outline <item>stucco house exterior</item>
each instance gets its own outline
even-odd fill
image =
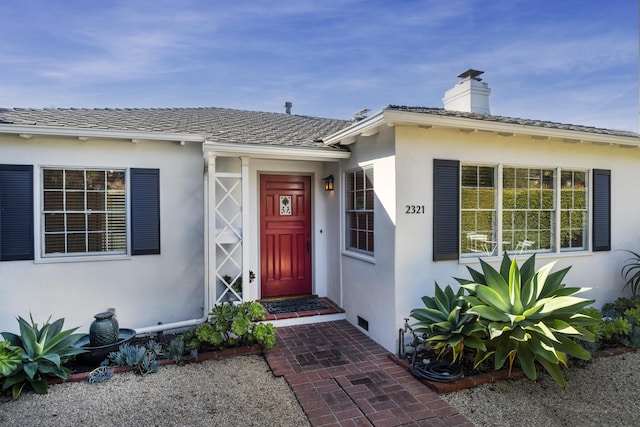
[[[347,121],[293,115],[212,108],[175,109],[0,109],[0,330],[15,330],[15,316],[65,317],[67,324],[87,329],[94,314],[115,307],[121,325],[142,332],[198,324],[216,302],[312,294],[327,297],[344,309],[344,316],[392,352],[396,347],[397,332],[423,295],[433,295],[434,282],[454,284],[453,277],[467,277],[466,266],[478,267],[479,257],[498,264],[504,250],[522,259],[536,252],[539,264],[558,261],[558,268],[573,265],[566,282],[592,288],[588,295],[600,305],[622,295],[620,270],[627,256],[620,249],[639,249],[640,225],[635,219],[640,179],[640,136],[634,133],[490,115],[488,86],[478,78],[481,73],[470,69],[444,97],[445,108],[390,106],[377,113]]]

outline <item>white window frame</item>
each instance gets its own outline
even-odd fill
[[[345,252],[352,255],[357,255],[372,258],[375,253],[375,181],[374,166],[371,164],[349,169],[344,172],[344,212],[345,216],[344,221],[345,233],[343,242]],[[370,233],[373,240],[373,251],[351,246],[351,234],[350,219],[352,213],[363,213],[367,215],[371,215],[372,226],[372,230],[362,229],[366,234]],[[354,189],[353,193],[349,193],[348,177],[352,174],[361,172],[366,179],[367,171],[371,171],[371,178],[372,186],[371,191],[372,195],[371,200],[370,209],[367,209],[367,203],[366,194],[367,190],[366,186],[362,189]],[[354,199],[354,209],[349,209],[348,197],[357,191],[365,191],[364,207],[360,208],[356,207]],[[367,182],[364,178],[362,183]]]
[[[467,259],[479,256],[496,256],[503,253],[508,245],[503,242],[503,217],[505,210],[503,206],[503,195],[504,191],[503,178],[503,168],[528,169],[550,169],[554,171],[554,204],[551,235],[552,234],[551,249],[532,250],[526,243],[520,247],[506,249],[509,254],[534,253],[549,253],[554,254],[584,252],[589,251],[591,244],[589,236],[592,227],[591,218],[593,211],[591,197],[591,190],[590,169],[571,167],[557,167],[507,164],[488,164],[480,162],[461,162],[460,171],[460,205],[459,212],[461,220],[459,234],[461,240],[460,245],[460,259]],[[494,235],[499,237],[480,242],[487,250],[481,250],[476,253],[462,253],[462,240],[468,237],[463,235],[462,224],[462,195],[462,171],[464,166],[485,167],[494,167],[496,188]],[[584,227],[584,247],[566,248],[561,247],[562,221],[561,223],[562,212],[568,210],[561,207],[562,172],[579,172],[584,173],[585,208]]]
[[[36,202],[39,208],[35,215],[36,219],[35,225],[39,231],[40,237],[37,241],[36,246],[36,261],[57,262],[91,260],[98,260],[119,259],[128,258],[130,254],[130,211],[129,207],[130,187],[130,176],[128,168],[118,167],[94,167],[72,166],[46,165],[40,165],[38,168],[39,177],[35,203]],[[97,251],[89,252],[87,247],[85,252],[64,252],[46,253],[45,236],[45,199],[44,195],[46,191],[44,174],[46,170],[59,170],[66,171],[77,170],[84,171],[85,175],[87,171],[99,171],[104,172],[115,171],[124,173],[125,186],[124,187],[124,233],[125,245],[124,249],[109,251]],[[87,209],[85,196],[85,210],[78,213],[90,213],[91,211]],[[99,212],[106,215],[109,211],[105,205],[105,210]],[[88,234],[88,224],[85,224],[85,233]],[[83,193],[87,194],[86,185]],[[59,213],[66,213],[64,209]],[[108,233],[108,228],[104,230]],[[67,231],[63,232],[66,236]]]

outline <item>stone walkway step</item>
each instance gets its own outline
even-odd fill
[[[264,353],[275,376],[284,376],[314,427],[331,426],[474,426],[470,421],[428,388],[391,360],[387,351],[345,320],[281,327],[277,328],[277,345]]]

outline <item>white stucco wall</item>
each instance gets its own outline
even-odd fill
[[[422,305],[420,298],[424,295],[433,295],[435,280],[441,285],[458,285],[453,277],[469,278],[466,265],[480,270],[478,259],[462,259],[458,261],[433,261],[433,182],[433,159],[449,159],[469,163],[504,164],[520,166],[573,168],[589,170],[596,168],[611,170],[611,236],[612,250],[605,252],[581,252],[537,255],[537,268],[554,260],[558,261],[554,271],[572,265],[565,281],[567,285],[594,288],[584,295],[596,300],[596,307],[623,295],[620,270],[627,256],[621,249],[640,250],[640,224],[637,220],[640,191],[637,185],[640,180],[640,150],[600,145],[585,142],[577,144],[554,140],[540,140],[516,136],[506,137],[484,132],[464,133],[456,130],[424,129],[413,127],[396,127],[397,210],[395,279],[396,285],[395,328],[400,328],[411,309]],[[406,205],[425,205],[425,213],[420,215],[405,215]],[[493,257],[497,268],[502,257]]]
[[[17,331],[16,315],[28,318],[30,313],[40,325],[51,315],[53,319],[64,317],[66,327],[78,326],[82,332],[87,330],[95,314],[114,307],[121,327],[138,328],[202,317],[204,300],[203,162],[201,145],[188,143],[184,147],[174,142],[139,142],[93,139],[85,142],[77,139],[34,137],[30,139],[23,139],[16,136],[0,136],[1,163],[33,165],[36,197],[40,187],[40,166],[116,168],[160,168],[161,242],[161,255],[125,256],[112,260],[99,257],[87,257],[59,262],[54,260],[18,261],[0,262],[0,330]],[[35,241],[40,240],[40,229],[36,220]],[[39,217],[39,206],[34,206],[34,216]]]
[[[355,167],[373,165],[375,201],[374,206],[375,253],[371,260],[345,251],[342,256],[343,292],[343,305],[349,322],[357,325],[357,316],[361,317],[368,322],[368,334],[375,340],[387,348],[395,346],[395,317],[394,264],[397,255],[395,246],[396,200],[395,170],[396,162],[393,141],[393,129],[387,128],[376,135],[364,138],[361,142],[350,146],[352,153],[351,159],[342,163],[343,172]],[[344,234],[340,243],[344,249]]]
[[[454,277],[469,277],[466,267],[481,268],[478,260],[469,258],[452,261],[433,262],[433,159],[458,160],[462,163],[554,168],[559,167],[590,171],[595,168],[611,170],[611,236],[612,250],[604,252],[586,251],[537,255],[537,268],[556,260],[555,271],[572,266],[565,280],[566,285],[592,288],[585,296],[594,300],[597,307],[624,294],[620,270],[627,256],[623,249],[640,250],[640,225],[635,219],[640,191],[635,183],[640,182],[640,150],[585,142],[572,144],[558,139],[542,140],[524,136],[502,136],[488,132],[467,133],[452,129],[398,126],[384,129],[375,136],[359,138],[357,143],[350,146],[352,158],[342,163],[343,171],[355,166],[374,165],[376,200],[376,253],[372,262],[343,254],[342,263],[344,307],[349,321],[356,324],[358,315],[369,321],[369,335],[390,351],[395,351],[397,332],[412,309],[422,305],[421,296],[433,294],[436,280],[442,287],[448,284],[458,287]],[[424,213],[407,213],[407,206],[424,207]],[[501,257],[484,258],[498,267]]]

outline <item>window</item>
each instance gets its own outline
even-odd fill
[[[374,202],[373,179],[373,166],[345,172],[346,192],[345,190],[346,204],[346,249],[372,254],[374,251]]]
[[[490,243],[495,241],[496,197],[495,167],[463,165],[461,173],[461,226],[463,239],[461,239],[460,246],[463,253],[488,252]]]
[[[556,180],[555,169],[522,168],[504,167],[503,171],[502,212],[502,242],[504,249],[519,252],[535,250],[536,251],[550,251],[555,250],[555,197]]]
[[[73,169],[43,168],[42,173],[42,221],[43,231],[42,250],[43,256],[96,254],[123,254],[127,252],[126,195],[126,170]]]
[[[460,252],[462,256],[479,256],[496,255],[503,250],[512,253],[569,251],[587,249],[588,210],[587,171],[554,168],[504,167],[469,164],[460,166]]]
[[[587,244],[586,240],[587,234],[587,204],[588,200],[587,185],[587,173],[580,171],[563,171],[561,174],[561,197],[560,201],[561,217],[561,248],[566,250],[575,249],[585,249]]]
[[[72,168],[46,167],[39,170],[40,194],[40,206],[35,207],[35,214],[40,216],[40,235],[41,257],[48,258],[74,256],[127,254],[129,249],[131,255],[145,255],[160,254],[160,188],[159,169],[145,169],[139,168],[111,170],[92,168]],[[34,187],[34,167],[30,165],[16,165],[0,164],[0,261],[34,260]],[[130,223],[126,222],[129,215]]]

